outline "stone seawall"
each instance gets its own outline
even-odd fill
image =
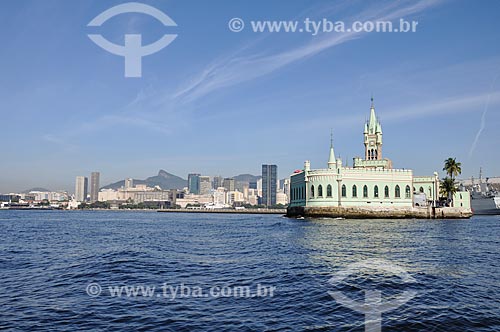
[[[425,208],[425,207],[404,208],[398,207],[387,208],[377,207],[289,207],[287,210],[287,217],[296,217],[300,216],[307,217],[339,217],[357,219],[403,219],[407,218],[428,219],[446,219],[469,218],[474,214],[470,209],[447,207],[434,208],[432,207]]]

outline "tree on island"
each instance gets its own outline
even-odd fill
[[[447,177],[443,178],[440,184],[440,190],[442,195],[446,197],[448,202],[452,202],[453,196],[457,191],[457,185],[454,178],[460,174],[461,174],[461,163],[456,161],[456,158],[451,158],[446,159],[443,170],[446,171]]]
[[[456,161],[456,158],[451,158],[451,157],[447,159],[446,158],[443,170],[446,171],[447,175],[449,175],[452,181],[454,180],[454,176],[458,176],[462,172],[461,167],[461,163]]]

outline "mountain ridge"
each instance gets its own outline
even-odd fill
[[[164,190],[173,189],[182,189],[187,186],[187,180],[180,177],[176,175],[170,173],[162,169],[160,169],[157,175],[149,177],[143,180],[141,179],[133,179],[134,185],[141,184],[145,184],[150,187],[158,186]],[[100,188],[101,189],[113,189],[115,190],[125,186],[125,180],[115,182]]]

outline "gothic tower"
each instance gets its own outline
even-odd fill
[[[365,156],[365,160],[382,160],[382,130],[381,125],[378,119],[375,114],[375,110],[372,96],[371,101],[370,116],[369,121],[365,123],[364,134]]]

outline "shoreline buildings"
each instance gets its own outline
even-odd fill
[[[276,194],[277,196],[277,187],[278,183],[277,172],[277,165],[268,165],[264,164],[262,167],[262,204],[268,207],[276,205],[277,199]]]
[[[76,177],[75,190],[75,200],[78,202],[84,202],[87,198],[88,178],[84,176],[78,176]]]
[[[188,175],[188,189],[189,193],[196,194],[196,195],[199,194],[200,188],[200,177],[201,175],[197,173],[191,173],[189,174]]]
[[[100,188],[100,173],[98,172],[93,172],[91,173],[90,182],[90,189],[89,187],[90,195],[90,202],[92,203],[98,201],[98,195]]]
[[[439,198],[439,180],[437,172],[430,176],[414,176],[413,171],[409,169],[394,169],[390,159],[384,158],[382,153],[383,139],[382,127],[375,113],[375,109],[372,97],[369,122],[365,123],[363,134],[364,142],[364,158],[357,157],[353,159],[353,167],[343,166],[341,158],[336,159],[332,138],[330,144],[329,158],[325,169],[312,169],[309,161],[305,161],[303,170],[298,171],[290,176],[290,202],[287,214],[291,216],[315,216],[365,218],[431,218],[439,214],[439,217],[470,217],[471,213],[470,202],[470,194],[466,192],[457,192],[454,197],[454,208],[437,208],[437,202]]]

